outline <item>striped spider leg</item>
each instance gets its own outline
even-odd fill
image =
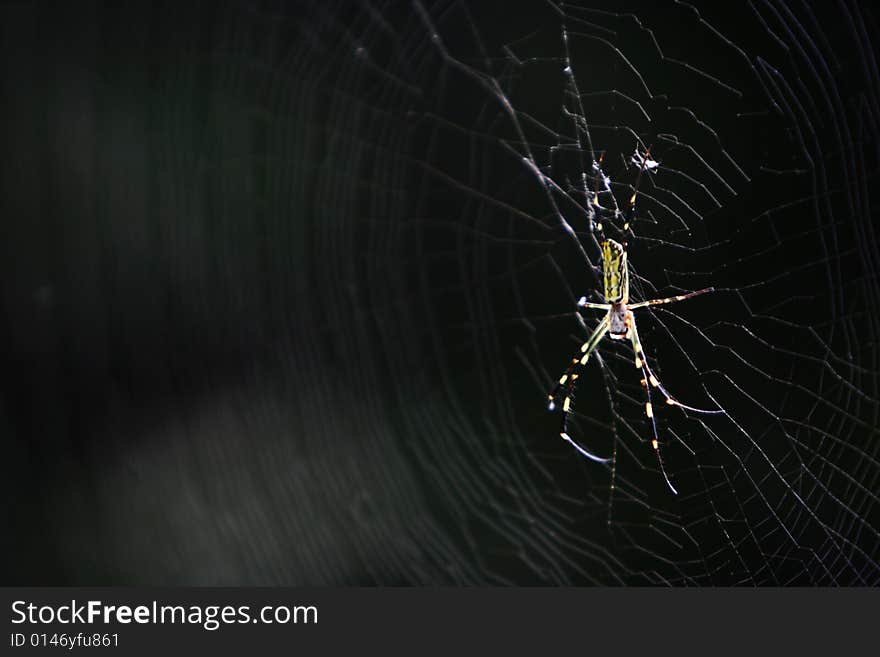
[[[665,399],[667,404],[700,413],[715,414],[724,411],[701,409],[681,403],[669,393],[652,371],[644,355],[642,344],[639,338],[633,311],[642,308],[678,302],[712,291],[708,288],[680,295],[629,304],[629,276],[625,244],[605,237],[599,224],[603,282],[605,303],[590,303],[583,296],[578,302],[578,307],[605,311],[605,315],[576,355],[549,395],[549,407],[551,411],[557,409],[557,400],[562,398],[560,436],[575,447],[581,454],[597,462],[607,462],[611,459],[595,456],[576,443],[568,434],[567,423],[580,370],[588,361],[591,355],[605,336],[615,340],[629,339],[632,345],[635,366],[642,374],[641,382],[646,394],[645,413],[650,423],[652,433],[651,444],[655,453],[660,471],[673,494],[678,494],[667,474],[661,454],[658,432],[652,403],[651,390],[656,389]],[[649,160],[650,148],[641,160],[639,177],[625,213],[627,231],[634,212],[638,181]]]
[[[594,461],[604,463],[611,459],[599,457],[584,449],[573,440],[567,432],[567,421],[580,368],[584,366],[599,343],[609,330],[609,318],[607,314],[600,322],[588,339],[581,347],[579,353],[574,356],[568,368],[557,383],[553,391],[549,396],[549,407],[551,411],[555,410],[559,391],[564,388],[566,392],[563,401],[560,435],[563,439],[573,445],[581,454]]]

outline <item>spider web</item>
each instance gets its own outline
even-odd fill
[[[38,297],[63,339],[46,348],[39,332],[10,323],[7,338],[20,356],[6,358],[7,370],[22,373],[19,399],[39,399],[52,412],[2,409],[11,433],[41,445],[20,447],[22,459],[40,463],[39,515],[50,523],[57,569],[68,582],[230,583],[763,584],[876,585],[880,580],[880,390],[878,248],[871,191],[877,185],[880,108],[874,17],[855,1],[831,7],[773,0],[751,3],[498,3],[417,0],[411,3],[230,3],[207,15],[144,16],[107,31],[115,40],[74,61],[54,105],[63,108],[79,79],[97,102],[48,116],[60,136],[93,156],[48,167],[53,190],[68,215],[92,220],[85,232],[59,221],[10,232],[5,274],[7,318],[31,312],[33,281],[50,280]],[[635,313],[652,370],[682,403],[723,412],[704,416],[653,401],[666,468],[679,493],[673,497],[658,471],[630,345],[605,339],[580,377],[570,427],[577,444],[612,461],[606,466],[582,458],[558,436],[559,416],[547,411],[547,394],[602,314],[574,309],[580,295],[598,302],[601,265],[587,200],[600,153],[609,187],[602,204],[622,206],[633,190],[633,152],[650,146],[659,168],[643,177],[628,255],[636,301],[714,286],[712,294]],[[4,214],[21,211],[15,193],[46,173],[22,155]],[[47,268],[17,255],[19,244],[54,243],[53,227],[64,236]],[[94,147],[76,141],[71,116],[93,116]],[[14,153],[32,153],[20,127],[6,135]],[[12,73],[40,78],[30,59]],[[109,53],[139,47],[129,61]],[[34,115],[18,100],[9,110]]]
[[[818,15],[815,7],[770,2],[718,12],[680,3],[649,8],[613,3],[542,5],[499,21],[499,8],[455,3],[415,3],[411,16],[351,29],[352,44],[377,88],[408,89],[412,163],[406,188],[418,190],[401,223],[397,251],[412,259],[404,305],[394,313],[397,328],[387,339],[402,352],[388,367],[400,385],[401,428],[422,468],[426,493],[456,519],[471,553],[487,566],[483,576],[492,581],[875,584],[878,580],[877,444],[876,249],[868,184],[877,169],[873,95],[863,91],[875,74],[867,20],[858,5],[842,5],[843,20]],[[592,452],[615,457],[608,470],[582,458],[556,438],[557,418],[546,415],[541,400],[599,317],[572,312],[577,298],[598,288],[598,250],[590,232],[593,164],[604,152],[613,196],[628,198],[634,172],[628,157],[650,144],[661,167],[645,180],[629,256],[639,300],[714,286],[714,295],[636,315],[650,361],[667,387],[687,404],[725,410],[720,417],[658,409],[665,458],[682,495],[670,497],[656,468],[629,345],[604,342],[582,377],[575,406],[580,420],[576,440]],[[374,27],[392,52],[372,59]]]

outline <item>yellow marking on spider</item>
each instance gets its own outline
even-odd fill
[[[667,405],[673,406],[678,404],[676,401],[670,398],[667,398],[666,401]]]
[[[645,407],[645,411],[648,418],[653,418],[653,411],[651,402],[646,402]]]
[[[585,353],[583,357],[581,358],[580,363],[583,365],[585,365],[588,360],[589,355]]]
[[[561,378],[559,379],[559,383],[560,385],[564,385],[568,378],[568,376],[567,374],[563,374]]]
[[[569,412],[570,406],[570,397],[566,397],[563,404],[563,409],[565,413]]]
[[[601,243],[603,267],[603,275],[604,297],[607,302],[612,303],[622,300],[626,302],[628,295],[628,279],[626,259],[626,252],[624,246],[610,239],[606,239]]]
[[[588,350],[590,343],[588,342],[590,341],[586,342],[582,345],[581,350],[582,352],[586,352]]]
[[[653,374],[650,374],[649,377],[650,384],[654,387],[658,387],[659,386],[659,382]]]
[[[636,197],[637,193],[635,191],[630,198],[629,203],[631,206],[635,204]]]
[[[651,442],[654,449],[657,450],[658,448],[658,443],[657,439],[653,439]]]
[[[635,367],[640,369],[642,366],[642,361],[640,357],[636,355],[635,360]]]
[[[641,350],[641,345],[640,343],[636,343],[633,348],[634,348],[634,352],[638,354],[642,349]]]

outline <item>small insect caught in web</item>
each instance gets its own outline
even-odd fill
[[[699,413],[712,414],[724,413],[721,409],[712,410],[702,409],[684,404],[670,394],[650,368],[637,329],[634,311],[643,308],[679,302],[714,291],[711,287],[679,295],[631,303],[626,242],[607,238],[600,220],[594,224],[601,250],[603,291],[604,303],[592,303],[582,296],[577,305],[581,308],[605,311],[605,315],[575,355],[549,395],[549,410],[557,410],[561,398],[561,417],[560,436],[586,457],[597,462],[607,462],[611,459],[596,456],[581,446],[569,435],[567,424],[572,408],[572,402],[580,371],[606,335],[612,340],[630,340],[635,367],[641,375],[641,384],[645,394],[644,411],[651,428],[651,444],[656,456],[660,471],[673,494],[677,494],[664,466],[652,400],[652,389],[657,391],[665,400],[666,404]],[[622,233],[630,232],[635,217],[636,199],[644,172],[654,173],[660,164],[651,158],[650,147],[642,154],[637,147],[631,161],[637,168],[636,178],[632,186],[633,190],[624,211]],[[598,209],[603,209],[598,198],[602,190],[610,190],[609,180],[602,170],[603,156],[593,166],[595,181],[590,202]]]

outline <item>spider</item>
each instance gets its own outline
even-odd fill
[[[651,443],[661,472],[672,494],[678,494],[664,468],[651,398],[651,389],[656,388],[666,400],[666,404],[701,413],[714,414],[724,411],[701,409],[686,405],[673,398],[650,369],[639,338],[633,311],[642,308],[682,301],[713,291],[712,287],[676,296],[630,303],[629,274],[627,262],[626,242],[620,242],[605,237],[601,222],[596,226],[601,250],[603,287],[605,303],[590,303],[582,296],[577,303],[578,307],[606,311],[605,315],[579,350],[549,396],[549,410],[554,411],[560,394],[564,389],[560,435],[583,455],[595,461],[604,463],[611,460],[594,455],[576,443],[567,432],[567,422],[579,373],[606,334],[613,340],[629,339],[632,345],[635,366],[642,374],[641,384],[646,393],[645,414],[650,422],[652,433]],[[642,156],[637,148],[631,161],[640,168],[624,216],[623,233],[628,231],[634,215],[637,194],[643,171],[656,169],[658,163],[650,159],[650,146]],[[592,202],[598,209],[599,177],[604,177],[601,169],[602,155],[594,166],[596,173],[596,184],[592,194]]]

